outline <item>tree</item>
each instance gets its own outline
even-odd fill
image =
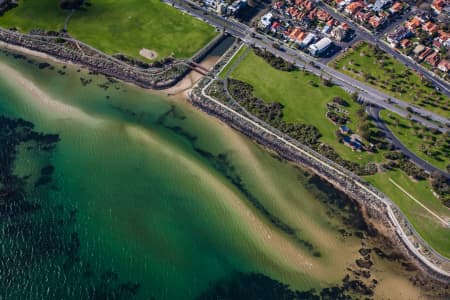
[[[60,7],[63,9],[76,9],[80,7],[83,4],[84,0],[60,0]]]

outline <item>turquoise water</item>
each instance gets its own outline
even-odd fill
[[[36,60],[15,59],[2,53],[0,59],[0,114],[12,118],[22,118],[33,123],[36,131],[59,135],[60,140],[52,151],[43,153],[22,146],[15,163],[15,174],[19,176],[31,175],[29,182],[36,179],[42,167],[51,164],[54,168],[51,182],[36,187],[30,183],[28,187],[28,197],[41,205],[40,209],[8,222],[32,222],[16,235],[2,235],[10,240],[2,247],[3,270],[0,286],[5,299],[117,298],[158,299],[192,299],[204,293],[210,286],[235,274],[259,273],[301,290],[328,287],[339,284],[346,273],[346,268],[358,255],[360,240],[354,237],[342,237],[339,230],[357,230],[342,223],[341,215],[335,206],[325,205],[323,201],[335,201],[312,186],[304,172],[274,157],[224,125],[197,111],[182,100],[170,99],[69,67],[53,64],[54,68],[37,69]],[[83,86],[81,78],[93,81]],[[351,207],[344,203],[345,211],[351,211]]]

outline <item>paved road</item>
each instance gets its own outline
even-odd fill
[[[385,122],[381,119],[379,114],[381,110],[381,107],[372,106],[368,106],[367,109],[368,114],[373,118],[375,122],[377,127],[384,133],[386,137],[392,144],[395,148],[399,150],[405,155],[414,163],[425,170],[430,173],[437,172],[450,179],[450,174],[432,165],[418,156],[412,152],[405,146],[402,143],[393,133],[388,127]]]
[[[350,19],[345,17],[329,6],[322,2],[321,3],[321,7],[336,19],[341,22],[346,22],[355,32],[359,37],[372,43],[377,45],[381,49],[394,57],[403,64],[421,74],[430,81],[446,95],[450,97],[450,83],[447,82],[440,78],[436,75],[415,62],[415,61],[392,48],[385,42],[381,39],[382,35],[394,26],[399,24],[413,14],[413,12],[408,13],[400,19],[390,25],[378,34],[371,33],[363,29],[357,24]]]
[[[447,279],[450,278],[450,272],[439,265],[435,263],[419,251],[410,239],[400,223],[401,222],[408,222],[407,219],[390,199],[381,196],[357,180],[355,180],[342,171],[327,163],[323,157],[317,157],[314,155],[292,143],[283,137],[277,134],[268,128],[259,124],[251,119],[243,115],[217,100],[209,96],[205,92],[213,81],[211,80],[208,84],[203,87],[201,91],[202,96],[207,98],[233,115],[234,115],[254,126],[263,132],[272,136],[280,142],[294,149],[303,155],[323,166],[326,169],[331,170],[343,178],[348,178],[361,189],[374,197],[385,205],[389,219],[396,231],[398,235],[405,245],[413,255],[432,270],[443,276]],[[449,260],[442,256],[427,245],[427,244],[413,228],[413,227],[409,225],[414,236],[418,238],[419,241],[429,249],[432,254],[440,260],[446,262]],[[401,216],[400,221],[395,214],[394,210],[398,211]]]
[[[242,40],[248,44],[265,49],[273,54],[293,63],[297,66],[313,73],[319,76],[328,76],[332,78],[333,83],[341,87],[345,90],[351,93],[356,92],[366,101],[377,105],[405,117],[411,114],[407,110],[410,104],[395,98],[335,70],[307,55],[299,51],[289,48],[277,49],[274,45],[274,41],[267,37],[253,31],[253,29],[243,24],[205,11],[196,4],[185,0],[164,0],[168,3],[220,29],[223,29],[230,34]],[[446,124],[450,123],[449,119],[421,108],[413,108],[419,115],[428,116],[432,122],[414,114],[413,118],[425,126],[443,131],[447,131]],[[388,104],[387,99],[393,100]]]

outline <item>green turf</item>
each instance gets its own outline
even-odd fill
[[[230,69],[235,63],[239,58],[248,48],[247,46],[244,46],[239,49],[239,50],[227,64],[224,69],[220,72],[219,77],[220,79],[224,79],[227,74],[227,71],[228,73]]]
[[[15,27],[21,31],[27,33],[32,29],[39,28],[45,30],[53,30],[57,31],[63,29],[65,19],[68,14],[68,12],[59,8],[59,1],[53,0],[19,0],[19,6],[6,12],[3,16],[0,16],[0,26],[8,28]]]
[[[332,65],[339,70],[357,79],[368,83],[393,96],[410,103],[440,114],[450,118],[450,98],[438,92],[433,88],[425,86],[419,75],[412,71],[389,55],[383,52],[377,58],[373,46],[366,43],[363,43],[354,49],[345,54]],[[374,77],[370,80],[367,75]]]
[[[331,101],[333,97],[338,96],[346,100],[350,105],[347,109],[350,113],[350,121],[348,127],[355,131],[358,127],[359,120],[356,114],[357,110],[360,106],[352,101],[347,93],[338,87],[327,87],[322,84],[320,78],[311,74],[307,74],[302,71],[284,72],[273,68],[260,57],[251,52],[237,67],[232,73],[231,77],[245,82],[250,84],[254,87],[255,95],[265,101],[276,101],[284,104],[284,117],[286,121],[311,124],[317,127],[322,135],[321,141],[330,145],[345,159],[361,163],[382,160],[381,154],[372,154],[365,152],[354,152],[349,148],[338,142],[335,133],[338,127],[328,120],[325,115],[327,111],[326,104]],[[318,83],[319,87],[313,87],[310,82]]]
[[[141,48],[146,48],[158,52],[157,60],[173,54],[178,58],[186,58],[192,56],[217,34],[212,27],[157,0],[91,0],[91,6],[76,12],[71,19],[68,25],[68,31],[70,35],[108,54],[122,53],[137,58],[144,59],[138,55]],[[33,28],[40,28],[48,30],[57,30],[62,29],[67,12],[60,10],[56,0],[21,0],[18,7],[6,13],[0,20],[0,26],[7,27],[18,27],[21,31],[26,32]]]
[[[450,135],[440,134],[432,134],[427,128],[416,123],[412,123],[408,120],[402,117],[387,111],[381,111],[381,117],[399,140],[411,151],[421,158],[433,165],[443,170],[446,170],[447,165],[450,165]]]
[[[388,197],[396,203],[420,235],[425,240],[437,251],[443,255],[450,258],[450,228],[446,228],[423,208],[406,195],[388,180],[391,178],[404,189],[431,210],[443,218],[450,219],[450,209],[444,206],[439,199],[434,196],[430,189],[429,181],[424,181],[414,182],[406,175],[401,171],[390,171],[386,173],[380,173],[365,178],[376,187],[383,191]]]

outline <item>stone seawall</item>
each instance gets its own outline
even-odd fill
[[[67,37],[22,34],[17,32],[0,28],[0,41],[9,44],[46,54],[60,60],[80,65],[88,68],[92,71],[124,81],[132,83],[143,88],[158,89],[163,89],[174,85],[187,74],[190,70],[188,66],[182,62],[178,61],[162,68],[142,69],[134,67],[111,57],[83,43]]]
[[[215,117],[254,140],[258,143],[274,151],[283,158],[296,163],[311,171],[325,180],[357,202],[367,213],[368,221],[374,224],[381,225],[385,228],[385,232],[398,248],[403,253],[413,261],[415,265],[435,279],[446,283],[450,281],[450,276],[447,275],[449,267],[448,260],[435,252],[417,234],[407,220],[394,204],[389,203],[389,199],[382,201],[373,194],[383,195],[373,188],[363,189],[360,184],[364,182],[353,176],[348,176],[331,167],[326,167],[322,164],[276,138],[273,134],[269,134],[238,115],[232,113],[216,103],[203,96],[198,86],[189,96],[189,101],[195,106]],[[416,249],[411,249],[411,238],[420,252]],[[408,234],[409,240],[407,240],[406,234]]]

